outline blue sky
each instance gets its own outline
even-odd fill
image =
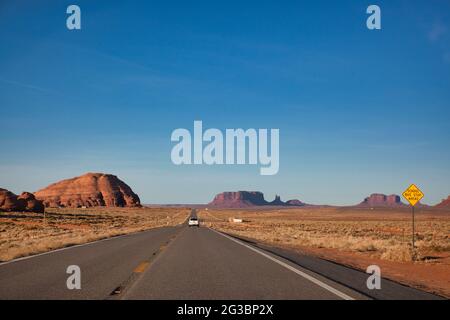
[[[310,203],[354,204],[373,192],[400,194],[411,183],[416,183],[426,194],[424,202],[434,204],[450,194],[450,3],[446,1],[282,1],[99,1],[8,1],[0,3],[0,106],[1,122],[0,186],[16,192],[37,190],[55,181],[89,172],[112,172],[129,184],[145,203],[204,203],[221,191],[260,190],[270,199],[280,193],[284,199],[297,198]],[[170,133],[177,128],[192,129],[194,120],[201,120],[206,128],[280,128],[280,170],[277,176],[259,176],[259,166],[174,166],[170,159]],[[366,27],[366,7],[377,3],[382,9],[382,31],[369,31]],[[66,7],[71,4],[80,5],[82,13],[82,31],[69,31],[66,27]]]

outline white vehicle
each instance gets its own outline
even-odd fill
[[[191,217],[188,222],[189,227],[194,226],[199,227],[199,220],[195,217]]]

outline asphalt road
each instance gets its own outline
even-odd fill
[[[0,265],[0,299],[106,299],[117,287],[128,279],[141,262],[145,261],[159,250],[161,246],[167,242],[180,231],[182,227],[172,227],[170,228],[160,228],[136,234],[111,239],[71,248]],[[81,290],[67,290],[66,279],[71,275],[66,273],[67,267],[71,265],[76,265],[80,267],[81,273]]]
[[[383,280],[381,289],[374,295],[366,289],[365,282],[368,276],[361,272],[311,257],[291,256],[287,253],[260,247],[219,233],[206,227],[190,228],[185,224],[177,227],[166,227],[61,250],[8,263],[0,264],[0,299],[252,299],[366,299],[370,298],[387,299],[433,299],[438,297],[388,281]],[[81,271],[81,290],[69,290],[66,285],[66,280],[70,275],[65,272],[69,265],[78,265]]]

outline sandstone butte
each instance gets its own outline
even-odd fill
[[[36,192],[35,195],[37,199],[42,200],[46,207],[93,207],[97,206],[116,207],[141,207],[139,196],[132,191],[132,190],[127,184],[122,181],[115,175],[99,173],[87,173],[87,174],[77,177],[60,181]]]
[[[44,213],[44,206],[42,201],[37,200],[33,194],[28,192],[24,192],[19,196],[5,189],[0,189],[0,211],[17,212],[29,212]]]
[[[445,199],[440,203],[435,206],[438,208],[450,208],[450,196],[446,199]]]

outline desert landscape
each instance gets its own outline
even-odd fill
[[[207,226],[235,236],[253,239],[259,242],[316,256],[362,270],[373,264],[380,266],[383,276],[414,287],[450,297],[450,210],[425,207],[416,210],[416,258],[414,262],[411,247],[411,211],[406,207],[342,207],[305,207],[301,208],[271,208],[221,209],[207,208],[200,211],[199,216]]]
[[[96,207],[87,209],[65,208],[56,208],[46,209],[45,220],[43,214],[24,212],[16,212],[0,213],[0,262],[8,261],[17,258],[61,248],[117,236],[165,226],[173,226],[183,223],[190,214],[190,210],[186,208],[102,208]]]
[[[342,207],[325,205],[312,205],[297,199],[283,201],[279,195],[272,201],[266,201],[262,192],[254,191],[221,192],[208,204],[196,206],[196,211],[202,225],[231,235],[274,247],[288,249],[299,253],[318,257],[364,271],[371,265],[377,265],[381,267],[383,277],[423,290],[450,298],[450,210],[448,198],[435,206],[420,204],[416,205],[415,242],[414,251],[411,242],[412,232],[411,209],[396,195],[372,194],[353,206]],[[0,189],[0,262],[103,239],[166,226],[175,226],[185,223],[192,213],[190,206],[143,206],[138,195],[124,182],[114,175],[101,173],[87,173],[80,176],[56,182],[34,193],[27,192],[17,195],[5,189]]]

